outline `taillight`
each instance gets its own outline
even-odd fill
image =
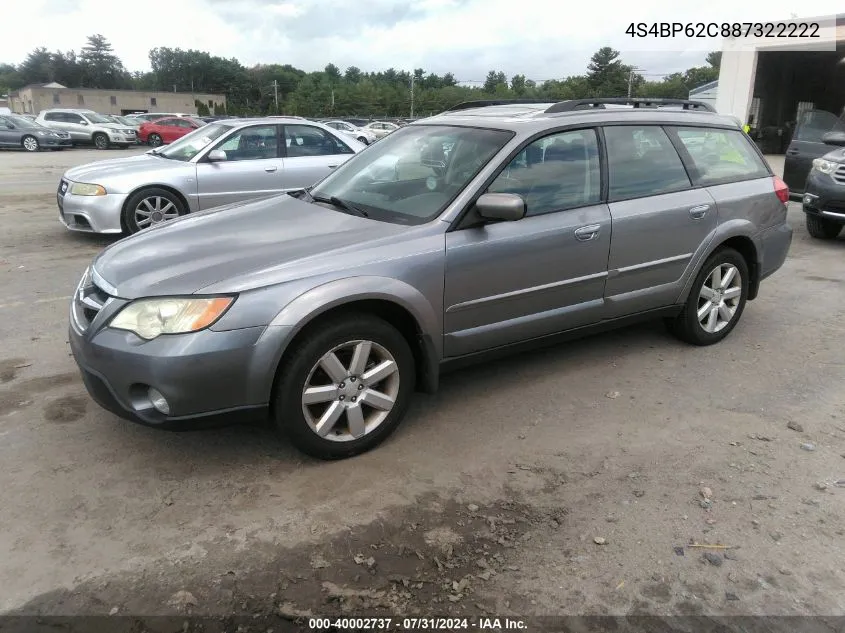
[[[778,198],[782,203],[787,204],[789,200],[789,189],[786,183],[778,176],[774,176],[773,179],[775,192]]]

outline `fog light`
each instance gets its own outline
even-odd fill
[[[811,194],[805,194],[803,198],[803,203],[807,205],[811,205],[817,198],[818,197]]]
[[[170,415],[170,407],[164,396],[159,391],[154,388],[150,387],[148,393],[149,398],[151,403],[156,410],[165,415]]]

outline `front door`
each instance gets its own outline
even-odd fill
[[[608,278],[606,292],[607,316],[611,318],[671,305],[677,297],[684,273],[700,245],[705,241],[717,225],[717,209],[715,201],[705,188],[694,189],[680,156],[664,130],[660,126],[637,125],[621,125],[604,127],[608,158],[609,184],[609,204],[613,225],[613,235],[608,266]]]
[[[448,232],[446,238],[444,345],[445,356],[454,357],[546,335],[599,321],[603,314],[603,299],[611,237],[610,211],[601,199],[598,143],[594,129],[584,129],[554,134],[534,142],[523,150],[499,175],[487,191],[495,193],[516,193],[526,201],[526,216],[519,221],[490,223]]]
[[[321,128],[304,124],[284,125],[284,149],[285,153],[282,186],[286,191],[312,186],[325,177],[354,154],[353,150],[338,137]]]
[[[808,174],[812,168],[812,161],[837,148],[827,145],[821,141],[825,133],[833,131],[845,131],[845,123],[835,115],[827,111],[811,110],[804,113],[796,128],[785,156],[783,178],[791,192],[799,193],[803,192]]]
[[[20,145],[21,135],[20,130],[16,129],[15,123],[10,119],[0,116],[0,146],[15,146]]]
[[[272,124],[265,124],[243,128],[218,142],[212,149],[226,152],[226,161],[209,162],[205,157],[197,165],[198,202],[202,210],[227,204],[282,193],[282,179],[281,175],[283,164],[280,156],[278,138],[279,126]]]

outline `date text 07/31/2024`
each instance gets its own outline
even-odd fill
[[[663,38],[676,37],[699,38],[737,38],[741,37],[789,39],[821,39],[820,24],[815,22],[765,23],[750,22],[696,23],[664,22],[646,23],[635,23],[631,22],[624,33],[635,38]]]
[[[481,630],[486,631],[525,630],[527,626],[524,620],[513,618],[488,617],[472,618],[461,617],[456,618],[416,617],[395,618],[389,617],[373,617],[369,618],[351,617],[336,618],[324,617],[309,618],[308,627],[311,631],[330,630],[443,630],[449,631],[458,630]]]

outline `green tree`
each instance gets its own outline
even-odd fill
[[[17,69],[20,79],[24,85],[39,83],[47,83],[54,80],[53,56],[45,47],[38,47],[29,53],[26,58]]]
[[[615,50],[610,47],[601,47],[591,58],[588,68],[587,78],[591,94],[586,96],[621,97],[627,96],[630,75],[633,71],[632,67],[622,63],[619,51]]]
[[[507,78],[504,72],[492,70],[488,72],[488,73],[484,83],[483,90],[488,93],[495,93],[498,87],[503,84],[507,88]]]
[[[79,64],[81,68],[81,82],[85,87],[102,88],[119,88],[125,86],[128,82],[129,77],[120,59],[114,54],[112,46],[105,37],[99,34],[87,36],[87,44],[83,46],[79,58]]]

